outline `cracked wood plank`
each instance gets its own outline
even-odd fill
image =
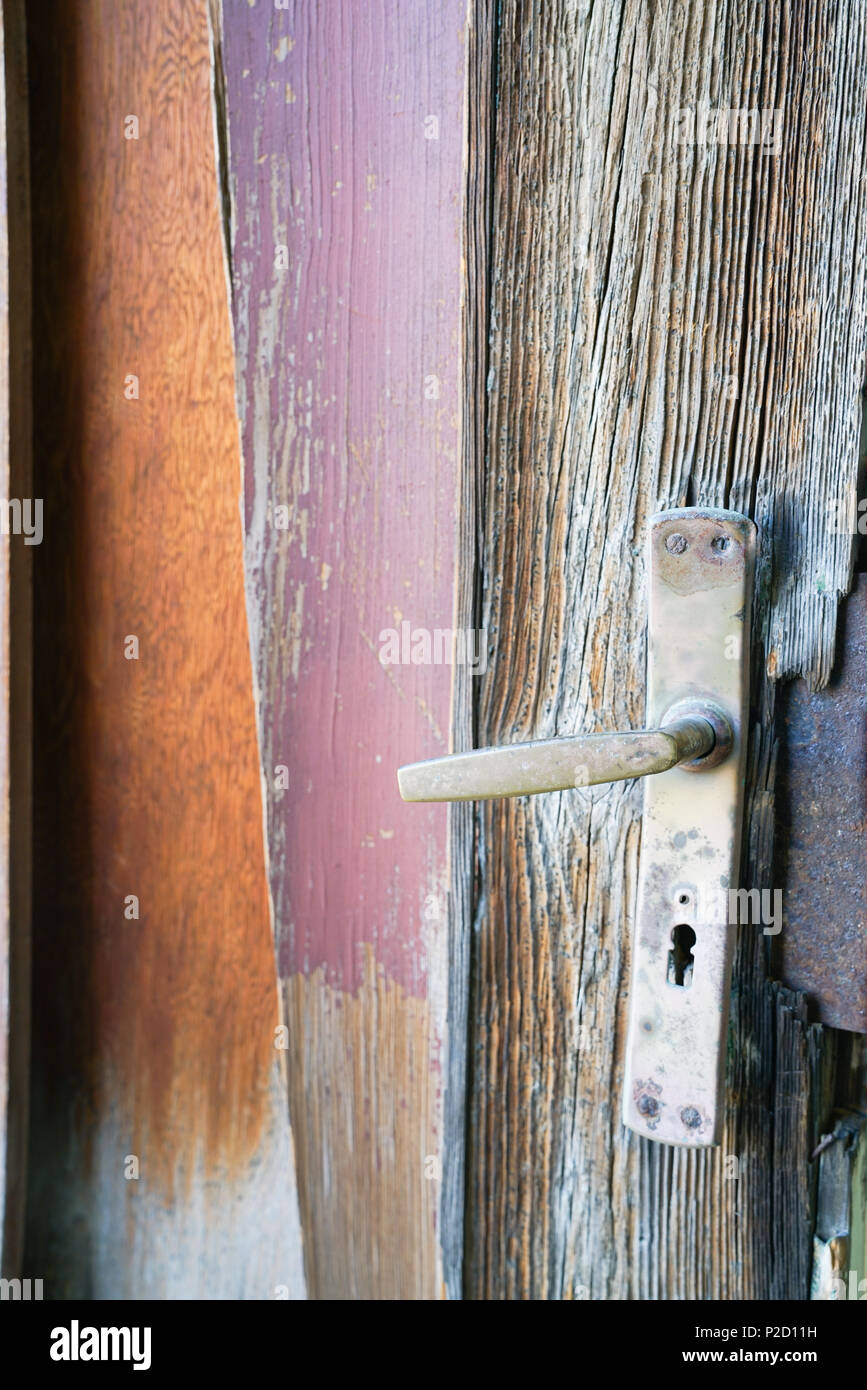
[[[469,258],[467,354],[486,345],[487,411],[475,411],[470,459],[480,478],[479,576],[461,581],[468,609],[475,585],[491,648],[475,730],[478,745],[642,726],[644,714],[645,524],[656,509],[693,504],[736,508],[754,517],[761,537],[743,884],[772,889],[776,682],[798,675],[821,688],[833,665],[837,603],[852,578],[853,538],[828,524],[834,506],[853,507],[865,352],[866,183],[862,90],[867,80],[867,22],[862,4],[614,3],[603,7],[507,0],[474,5],[471,90],[485,94],[487,117],[470,130],[468,196],[486,252]],[[742,927],[734,972],[726,1132],[713,1153],[671,1150],[628,1135],[619,1119],[641,803],[640,783],[484,805],[475,820],[480,866],[473,966],[467,1292],[476,1298],[807,1298],[812,1200],[810,1142],[833,1092],[835,1036],[808,1024],[801,1005],[773,990],[767,940],[758,927]],[[767,144],[690,139],[700,108],[776,111]]]

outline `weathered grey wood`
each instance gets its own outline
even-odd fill
[[[865,1105],[864,1035],[837,1032],[831,1034],[837,1044],[835,1107],[831,1122],[813,1149],[816,1161],[815,1206],[810,1297],[815,1300],[863,1299],[867,1286],[864,1275],[867,1268],[867,1112]]]
[[[496,125],[472,127],[467,198],[484,238],[486,161],[494,161],[489,267],[478,254],[468,256],[467,355],[489,338],[487,415],[477,426],[475,465],[482,477],[481,616],[491,647],[476,727],[478,745],[642,726],[644,714],[644,534],[647,517],[659,507],[715,504],[749,512],[761,531],[744,885],[773,889],[774,682],[798,674],[820,687],[832,667],[837,599],[850,582],[853,539],[829,526],[830,507],[855,489],[865,345],[865,82],[867,78],[867,12],[862,4],[574,5],[563,0],[503,0],[495,34],[490,4],[475,4],[472,91],[496,84]],[[812,1193],[808,1143],[829,1100],[834,1058],[796,1000],[769,985],[768,940],[757,926],[742,928],[734,974],[727,1123],[723,1145],[709,1155],[668,1149],[629,1137],[618,1120],[642,795],[640,783],[484,805],[477,816],[480,875],[473,963],[467,1293],[487,1298],[806,1298]],[[780,108],[779,146],[676,143],[682,109]]]

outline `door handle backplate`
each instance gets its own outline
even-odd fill
[[[748,721],[750,618],[757,529],[750,520],[733,512],[682,508],[652,517],[648,537],[648,633],[647,710],[650,722],[686,702],[709,699],[723,712],[733,738],[728,756],[694,776],[679,767],[646,783],[640,854],[623,1101],[623,1121],[635,1132],[666,1143],[699,1147],[718,1143],[724,1114],[724,1076],[734,932],[729,923],[729,891],[737,888]]]

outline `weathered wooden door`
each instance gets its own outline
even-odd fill
[[[35,563],[33,1005],[29,1124],[25,1080],[28,797],[27,553],[13,549],[0,584],[0,967],[15,1001],[0,1047],[6,1273],[45,1280],[46,1297],[706,1300],[863,1296],[865,1270],[863,757],[864,489],[858,454],[867,349],[867,11],[863,4],[551,0],[95,0],[80,6],[29,0],[4,6],[1,113],[22,108],[26,36],[34,219],[26,234],[27,148],[20,129],[0,164],[0,366],[0,475],[26,492],[28,252],[33,251],[34,492],[45,498],[45,539]],[[639,867],[647,853],[641,781],[470,804],[406,805],[398,795],[397,766],[452,750],[643,727],[646,715],[647,522],[660,508],[724,507],[750,516],[758,533],[741,884],[782,898],[781,936],[743,924],[734,961],[722,1143],[705,1151],[635,1137],[620,1119]]]
[[[858,527],[829,525],[833,507],[855,513],[867,326],[864,87],[867,76],[867,17],[861,5],[486,2],[219,4],[213,13],[215,91],[244,471],[245,560],[274,914],[309,1293],[314,1296],[640,1299],[808,1297],[815,1221],[815,1149],[836,1105],[857,1107],[858,1043],[811,1020],[806,995],[787,987],[764,931],[742,927],[735,957],[724,1140],[709,1153],[639,1141],[620,1124],[628,982],[642,831],[640,782],[451,809],[403,806],[393,776],[398,763],[463,747],[643,726],[646,520],[660,508],[700,504],[748,513],[759,532],[742,883],[785,892],[774,850],[777,690],[796,677],[821,690],[833,671],[839,600],[851,585]],[[463,665],[436,658],[436,632],[471,633]]]

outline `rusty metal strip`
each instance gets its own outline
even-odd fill
[[[779,975],[787,985],[807,993],[812,1016],[824,1024],[855,1032],[867,1032],[867,877],[864,870],[867,823],[867,776],[865,772],[865,730],[867,726],[867,574],[858,574],[851,594],[841,608],[842,629],[838,637],[838,662],[829,687],[813,694],[802,681],[783,687],[778,696],[782,737],[777,790],[777,852],[783,905]]]

